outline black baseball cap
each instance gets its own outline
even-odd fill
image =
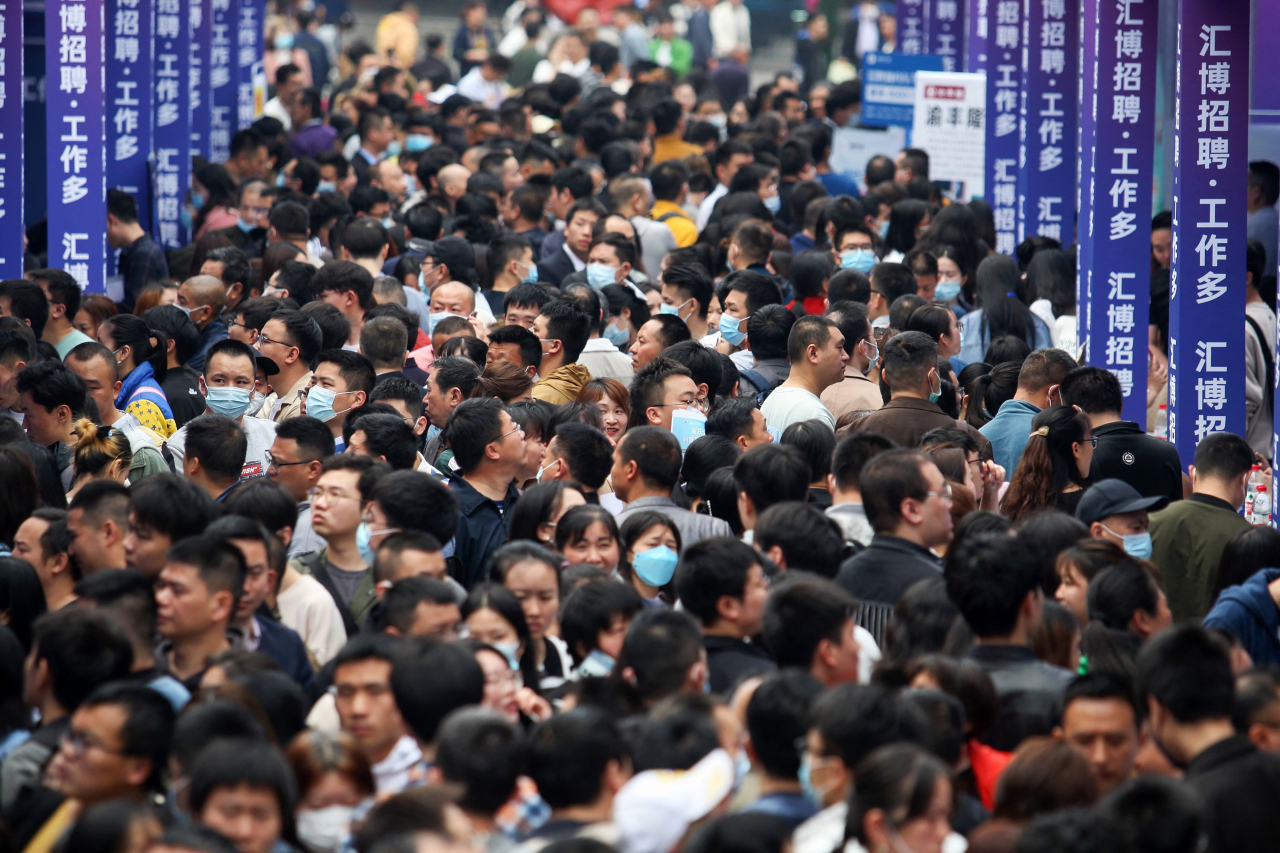
[[[1144,497],[1129,483],[1118,479],[1104,479],[1090,487],[1081,498],[1076,511],[1076,518],[1087,525],[1112,516],[1145,510],[1160,510],[1168,504],[1168,498],[1164,496]]]

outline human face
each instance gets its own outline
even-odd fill
[[[438,287],[432,294],[429,309],[432,313],[445,312],[465,317],[474,312],[474,293],[467,285],[449,283]]]
[[[901,848],[918,853],[941,853],[945,841],[951,830],[950,818],[952,810],[952,786],[949,780],[941,777],[937,783],[927,811],[924,815],[906,821],[897,827],[896,832],[900,839]]]
[[[202,328],[212,320],[212,307],[201,303],[197,297],[194,288],[188,282],[179,286],[177,293],[177,305],[182,308],[190,309],[189,317],[198,327]]]
[[[629,350],[632,358],[633,369],[637,371],[653,360],[664,348],[660,339],[661,327],[657,322],[651,320],[641,326],[633,343]]]
[[[1124,543],[1123,536],[1141,534],[1149,531],[1149,515],[1146,510],[1138,511],[1111,516],[1101,520],[1098,524],[1097,537],[1107,539],[1122,547]]]
[[[35,569],[42,583],[47,585],[52,579],[52,567],[46,557],[40,539],[48,529],[50,525],[49,521],[29,516],[19,527],[15,534],[12,556],[26,561]]]
[[[129,518],[129,526],[123,544],[127,567],[135,569],[152,579],[159,577],[165,564],[165,555],[172,543],[171,539],[168,535],[156,530],[148,525],[139,523],[135,514],[131,512]]]
[[[560,603],[558,578],[554,568],[540,561],[527,560],[511,566],[503,583],[520,602],[531,634],[535,641],[539,641],[556,622]]]
[[[545,363],[545,357],[551,355],[563,355],[563,343],[560,339],[551,337],[548,318],[544,314],[539,314],[535,321],[531,331],[540,341],[544,358],[544,369],[548,367]]]
[[[594,404],[600,412],[604,431],[611,444],[615,445],[626,429],[627,415],[622,406],[606,394]]]
[[[1087,605],[1087,597],[1088,581],[1073,564],[1064,561],[1060,567],[1059,576],[1059,584],[1055,593],[1055,599],[1075,615],[1080,624],[1087,624],[1088,620]]]
[[[837,384],[841,382],[844,376],[845,366],[849,359],[849,355],[844,348],[845,338],[836,328],[828,328],[829,336],[827,344],[819,350],[819,358],[817,366],[817,373],[829,384]]]
[[[426,601],[420,601],[415,609],[413,622],[408,629],[407,635],[414,638],[429,637],[449,641],[456,639],[458,626],[461,620],[460,609],[456,603],[442,604]]]
[[[268,320],[263,326],[257,341],[257,346],[261,352],[271,358],[283,367],[295,363],[300,355],[298,348],[287,343],[289,336],[287,329],[280,320]]]
[[[383,760],[404,732],[404,723],[396,704],[390,683],[392,664],[376,657],[346,663],[336,668],[333,681],[333,693],[342,731],[352,736],[367,759],[372,763]]]
[[[515,627],[496,611],[485,606],[473,612],[466,619],[470,637],[499,648],[504,644],[520,643],[517,658],[525,651]]]
[[[736,154],[731,156],[729,162],[723,166],[716,167],[716,175],[720,182],[727,186],[731,183],[738,170],[742,167],[754,162],[754,155],[746,154]]]
[[[679,545],[671,528],[664,524],[656,524],[643,532],[626,552],[626,559],[629,564],[634,562],[636,555],[664,545],[674,551],[679,552]],[[652,597],[655,592],[651,589],[638,589],[644,597]],[[633,584],[640,588],[643,584],[633,574]]]
[[[566,543],[564,550],[565,557],[572,563],[587,563],[597,566],[607,573],[611,573],[616,570],[620,554],[619,543],[607,526],[602,521],[593,521],[577,540]]]
[[[499,436],[489,445],[497,449],[497,462],[517,467],[521,466],[525,459],[526,452],[524,430],[513,421],[509,413],[504,410],[500,414]]]
[[[517,699],[518,684],[516,674],[503,656],[486,649],[476,652],[476,659],[484,675],[484,691],[481,707],[491,709],[501,713],[514,723],[519,720],[519,705]]]
[[[323,774],[305,791],[300,791],[299,804],[299,811],[317,810],[333,806],[357,806],[365,799],[366,794],[350,776],[331,770]]]
[[[614,269],[614,279],[616,284],[624,278],[628,270],[624,269],[620,262],[614,247],[603,243],[590,248],[587,259],[588,263],[605,265]]]
[[[71,542],[69,553],[74,557],[82,572],[86,574],[111,567],[117,559],[109,545],[110,534],[105,522],[97,528],[88,523],[83,507],[69,510],[66,522]]]
[[[1151,239],[1152,257],[1161,268],[1169,269],[1171,261],[1171,248],[1172,238],[1170,229],[1153,230]]]
[[[756,446],[772,443],[773,439],[767,428],[766,420],[762,413],[759,409],[753,409],[751,413],[752,423],[751,433],[739,438],[739,442],[744,451]]]
[[[631,617],[615,614],[609,628],[597,632],[596,647],[604,653],[615,659],[620,656],[626,633],[631,622]]]
[[[565,231],[565,244],[580,258],[586,259],[590,247],[592,231],[599,216],[589,211],[581,210],[576,212],[566,226]]]
[[[939,343],[939,358],[950,358],[959,354],[961,346],[961,339],[955,315],[949,312],[949,331],[941,337]]]
[[[523,466],[517,471],[516,482],[521,483],[536,478],[541,466],[547,447],[542,436],[536,433],[526,433],[524,441],[525,445],[525,456]]]
[[[678,288],[672,285],[663,284],[661,292],[661,304],[677,307],[677,316],[686,322],[697,312],[697,304],[695,300],[687,296]]]
[[[93,400],[100,413],[106,414],[115,411],[115,396],[120,387],[120,383],[114,379],[114,368],[101,357],[94,357],[87,360],[69,359],[64,362],[83,382],[89,395]]]
[[[220,833],[233,843],[239,853],[269,853],[279,838],[283,825],[280,803],[273,789],[240,784],[233,787],[216,787],[207,798],[199,816],[200,823]]]
[[[427,552],[413,548],[409,548],[402,551],[390,578],[393,583],[408,578],[422,575],[441,581],[445,581],[447,566],[442,551]]]
[[[248,358],[227,353],[219,353],[208,359],[203,380],[206,388],[225,387],[253,390],[256,384],[255,379],[256,364]]]
[[[24,416],[24,426],[31,441],[44,446],[53,444],[67,437],[70,413],[66,406],[59,406],[51,412],[32,400],[32,396],[29,392],[19,394],[19,410]]]
[[[311,505],[312,525],[317,534],[327,539],[354,534],[362,519],[361,499],[357,484],[359,477],[358,472],[349,470],[334,470],[321,475],[316,483]]]
[[[962,283],[962,277],[960,269],[953,259],[944,256],[937,259],[938,268],[937,283],[940,284],[949,282]]]
[[[539,307],[535,305],[525,306],[520,306],[513,304],[508,309],[504,315],[504,320],[507,325],[517,325],[531,331],[539,314]]]
[[[660,407],[652,407],[646,412],[649,422],[670,431],[674,410],[692,408],[698,397],[698,388],[691,377],[680,375],[674,375],[664,380],[664,390],[663,401]]]
[[[358,397],[362,392],[349,390],[346,380],[342,377],[337,365],[332,362],[320,362],[313,374],[312,386],[319,386],[335,392],[335,397],[333,405],[336,417],[340,417],[352,408],[363,403]]]
[[[177,562],[167,562],[161,572],[156,584],[155,594],[157,607],[156,629],[161,636],[174,640],[197,636],[208,631],[219,623],[226,622],[232,614],[235,599],[230,591],[211,591],[202,579],[194,566]]]
[[[451,389],[446,393],[439,388],[437,374],[433,371],[429,377],[424,400],[426,415],[431,424],[443,428],[453,410],[460,401],[454,399],[458,394],[457,389]]]
[[[839,252],[854,250],[860,250],[873,251],[873,243],[870,235],[857,231],[853,231],[841,234],[840,244],[838,248]]]
[[[245,560],[247,569],[243,591],[238,603],[233,622],[239,625],[248,624],[257,610],[267,598],[275,586],[276,572],[270,567],[266,545],[259,539],[231,539],[230,543],[240,550]]]
[[[70,728],[59,748],[60,766],[63,774],[60,789],[66,796],[75,797],[87,806],[113,798],[132,796],[146,781],[151,771],[150,762],[143,758],[123,754],[122,731],[128,716],[124,707],[117,704],[99,704],[77,709],[72,716]]]
[[[300,502],[305,499],[308,491],[314,486],[319,475],[320,460],[305,458],[299,448],[297,440],[276,436],[269,451],[271,458],[267,471],[269,479],[274,483],[286,489],[296,501]]]
[[[1100,780],[1103,794],[1108,792],[1132,776],[1140,738],[1132,706],[1127,702],[1117,698],[1080,698],[1071,702],[1064,711],[1059,736],[1086,758]]]
[[[953,535],[951,509],[952,502],[949,495],[944,497],[944,493],[949,493],[949,487],[937,466],[931,462],[926,462],[921,467],[921,471],[929,485],[929,493],[921,503],[921,513],[923,517],[921,525],[921,534],[924,539],[924,544],[929,547],[944,545],[951,541]]]

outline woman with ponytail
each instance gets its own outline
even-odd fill
[[[977,268],[977,308],[961,318],[962,347],[958,359],[966,364],[982,360],[990,341],[1006,335],[1011,335],[1024,341],[1033,350],[1052,347],[1052,334],[1047,324],[1029,310],[1025,301],[1025,283],[1013,258],[997,254],[985,258]]]
[[[880,747],[858,763],[853,772],[853,789],[849,799],[844,842],[836,851],[846,851],[857,847],[847,843],[854,840],[868,853],[940,853],[952,832],[951,821],[954,799],[950,772],[941,760],[915,745],[902,742]]]
[[[157,331],[153,332],[142,318],[129,314],[118,314],[107,319],[98,327],[97,340],[114,353],[122,380],[122,386],[115,402],[116,408],[131,415],[143,426],[153,430],[166,440],[177,430],[173,413],[161,385],[167,370],[167,336]]]
[[[90,480],[101,479],[112,479],[123,484],[127,482],[133,459],[132,447],[126,435],[118,429],[108,426],[100,426],[87,418],[81,418],[74,425],[76,440],[72,448],[75,474],[75,479],[71,490],[72,494]]]
[[[1003,404],[1014,397],[1021,368],[1020,362],[1006,362],[997,365],[978,376],[968,387],[968,404],[964,419],[977,430],[993,419]],[[970,364],[962,373],[969,370]]]
[[[1032,431],[1023,454],[1001,504],[1002,513],[1016,524],[1034,513],[1049,509],[1057,509],[1073,515],[1085,488],[1096,441],[1092,436],[1088,417],[1071,406],[1055,406],[1039,413],[1032,421]]]

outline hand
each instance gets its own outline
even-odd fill
[[[1006,474],[1006,469],[996,463],[992,460],[987,460],[982,463],[982,470],[984,485],[984,490],[998,490],[1005,480]]]
[[[1254,455],[1255,462],[1259,465],[1261,472],[1268,481],[1270,481],[1272,477],[1272,467],[1261,454],[1255,452]]]
[[[1147,391],[1147,406],[1149,407],[1155,404],[1161,390],[1167,386],[1168,378],[1168,359],[1159,349],[1149,345],[1149,369]]]
[[[540,696],[527,686],[517,691],[517,702],[522,713],[537,722],[550,718],[553,712],[551,705],[546,699]]]
[[[478,339],[487,344],[488,342],[488,334],[487,329],[483,321],[473,312],[468,318],[468,321],[475,331]]]

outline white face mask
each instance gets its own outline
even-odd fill
[[[300,810],[297,814],[297,835],[299,840],[309,853],[338,853],[349,833],[355,809],[349,806],[336,805],[325,808],[313,810]]]

